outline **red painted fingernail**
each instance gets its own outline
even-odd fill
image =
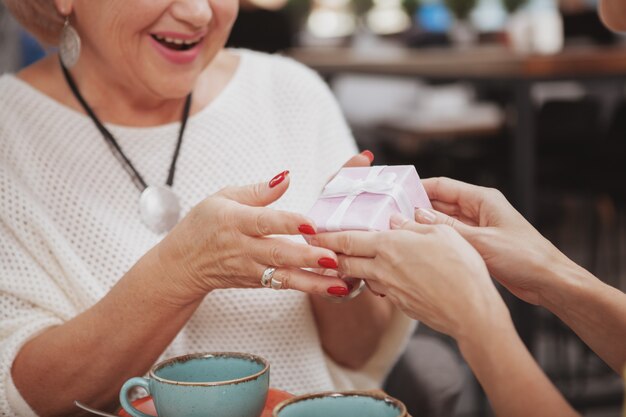
[[[346,288],[337,286],[338,287],[331,287],[327,289],[327,292],[332,295],[337,296],[343,297],[348,295],[350,291]]]
[[[289,171],[287,170],[280,173],[270,180],[269,185],[270,189],[280,184],[286,178],[289,173]]]
[[[371,164],[374,160],[374,155],[371,151],[367,150],[364,151],[360,154],[368,158]]]
[[[298,226],[298,230],[303,234],[310,235],[315,235],[316,233],[315,229],[310,225],[306,224],[305,224]]]
[[[324,268],[337,269],[338,267],[337,261],[333,260],[335,259],[323,257],[325,258],[320,258],[318,261],[318,265],[319,265]]]

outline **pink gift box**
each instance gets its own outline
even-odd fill
[[[415,208],[433,208],[414,166],[383,166],[344,168],[327,184],[318,200],[307,214],[315,223],[319,232],[354,230],[388,230],[390,218],[393,213],[400,213],[406,217],[413,218]]]

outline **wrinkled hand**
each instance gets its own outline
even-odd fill
[[[320,234],[312,238],[312,243],[339,253],[339,270],[347,275],[364,278],[384,291],[390,300],[412,318],[422,321],[431,327],[458,339],[473,328],[484,323],[486,317],[507,317],[508,313],[490,277],[484,262],[476,250],[452,228],[444,225],[423,225],[395,216],[392,225],[393,230],[381,232],[356,231]]]
[[[541,290],[546,278],[545,270],[554,262],[566,259],[563,254],[538,232],[507,200],[498,190],[476,186],[447,178],[430,178],[422,181],[435,210],[417,209],[415,220],[423,224],[446,224],[452,227],[471,243],[481,255],[493,277],[518,297],[530,303],[539,304]]]
[[[276,210],[265,207],[280,198],[288,188],[289,182],[288,172],[277,175],[271,182],[239,187],[228,187],[202,201],[177,225],[158,247],[160,263],[170,277],[177,277],[167,284],[169,293],[181,300],[190,302],[202,297],[214,289],[235,288],[257,288],[261,286],[260,279],[267,266],[278,267],[273,277],[282,282],[282,289],[296,289],[310,293],[327,295],[330,287],[346,287],[346,283],[335,277],[323,276],[299,268],[314,268],[337,261],[336,255],[330,250],[299,243],[271,235],[297,235],[303,233],[314,233],[315,227],[309,219],[300,214]]]

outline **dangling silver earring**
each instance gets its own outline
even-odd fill
[[[63,64],[67,68],[72,68],[78,61],[81,49],[81,39],[77,32],[71,25],[69,21],[69,16],[66,16],[60,39],[59,50],[60,58]]]

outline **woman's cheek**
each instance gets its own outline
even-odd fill
[[[230,30],[236,19],[239,9],[239,2],[235,0],[217,0],[212,2],[211,6],[216,14],[218,15],[220,23],[226,27]]]

